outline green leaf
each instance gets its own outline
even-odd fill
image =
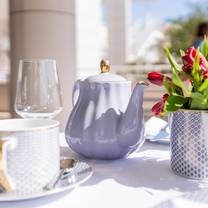
[[[206,88],[205,90],[204,88],[203,95],[207,100],[208,98],[208,88]]]
[[[191,93],[191,98],[196,99],[200,99],[198,100],[203,101],[204,98],[202,94],[198,92],[195,92]]]
[[[208,44],[207,39],[205,34],[203,43],[202,48],[202,54],[203,54],[206,59],[208,55]]]
[[[183,95],[183,90],[179,87],[173,83],[174,82],[165,76],[164,77],[163,82],[163,86],[164,86],[168,93],[168,94],[173,95],[179,96],[183,96],[184,94]]]
[[[185,56],[185,54],[184,50],[181,49],[179,50],[181,57]]]
[[[181,73],[180,71],[178,75],[182,78],[181,79],[187,80],[185,79],[191,80],[192,79],[191,75],[183,71],[181,71]]]
[[[207,98],[200,93],[196,92],[197,93],[191,93],[191,98],[192,98],[191,102],[190,109],[200,110],[204,110],[208,109],[208,104],[207,100],[208,102]]]
[[[181,69],[176,62],[172,56],[168,48],[165,48],[165,49],[167,56],[168,59],[171,66],[174,70],[179,72],[182,71]]]
[[[184,83],[183,82],[178,75],[174,72],[173,73],[173,83],[179,87],[183,89],[184,85],[183,87]]]
[[[198,51],[200,50],[198,47],[194,61],[194,63],[192,69],[191,74],[193,78],[192,78],[194,85],[194,86],[196,89],[197,92],[199,90],[197,90],[200,85],[201,85],[201,80],[202,82],[201,78],[200,63],[199,65],[200,60],[199,55],[200,52]]]
[[[169,62],[171,66],[172,74],[173,83],[177,86],[182,89],[185,95],[189,95],[189,94],[188,90],[186,86],[180,78],[178,74],[182,72],[181,68],[178,65],[172,56],[168,48],[164,49],[166,50],[166,52]]]
[[[205,80],[201,85],[198,90],[200,91],[198,92],[201,92],[208,88],[208,79],[205,79]]]
[[[176,71],[172,70],[172,75],[173,83],[180,88],[181,88],[182,92],[182,95],[189,96],[190,94],[190,93],[187,86],[185,84],[181,79],[179,75],[178,75]]]
[[[192,72],[191,72],[194,77],[195,73],[198,73],[200,67],[199,62],[199,49],[200,51],[199,46],[196,52],[196,55],[194,59],[194,62]]]
[[[165,107],[164,108],[165,112],[171,112],[176,111],[181,108],[182,108],[183,105],[187,102],[188,102],[188,98],[182,96],[178,96],[170,95],[168,99],[165,104]]]
[[[172,85],[172,81],[171,81],[166,77],[164,76],[163,80],[163,84],[165,88],[168,92],[170,94],[172,94],[172,92],[174,89]]]

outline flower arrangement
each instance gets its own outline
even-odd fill
[[[170,77],[157,72],[152,72],[148,74],[148,80],[152,83],[159,86],[164,86],[167,92],[167,93],[163,95],[162,99],[152,107],[152,112],[156,115],[162,115],[169,112],[173,112],[179,109],[207,110],[208,110],[208,48],[208,42],[205,36],[204,40],[201,53],[199,47],[197,50],[193,47],[189,48],[185,53],[182,49],[180,52],[183,63],[182,68],[178,65],[167,48],[165,49],[166,51],[167,57],[171,67],[172,76]]]

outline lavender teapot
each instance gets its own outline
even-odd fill
[[[99,75],[91,76],[84,80],[79,80],[75,82],[73,93],[73,108],[68,121],[65,132],[67,142],[72,149],[79,154],[89,158],[102,159],[113,159],[125,157],[139,148],[144,143],[144,127],[143,104],[143,99],[144,83],[138,83],[134,89],[131,96],[131,82],[120,76],[109,72],[110,67],[108,61],[101,60],[101,72]]]

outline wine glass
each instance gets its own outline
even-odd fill
[[[15,110],[17,114],[24,118],[53,118],[62,111],[62,100],[60,86],[56,66],[56,61],[47,59],[39,59],[37,60],[20,60],[19,66],[19,70],[17,84],[15,104]]]

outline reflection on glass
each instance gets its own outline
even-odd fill
[[[24,118],[52,118],[61,112],[62,108],[62,102],[60,86],[56,66],[56,60],[49,60],[41,59],[39,60],[21,60],[19,66],[19,72],[18,76],[17,85],[15,105],[15,110],[17,114]]]

